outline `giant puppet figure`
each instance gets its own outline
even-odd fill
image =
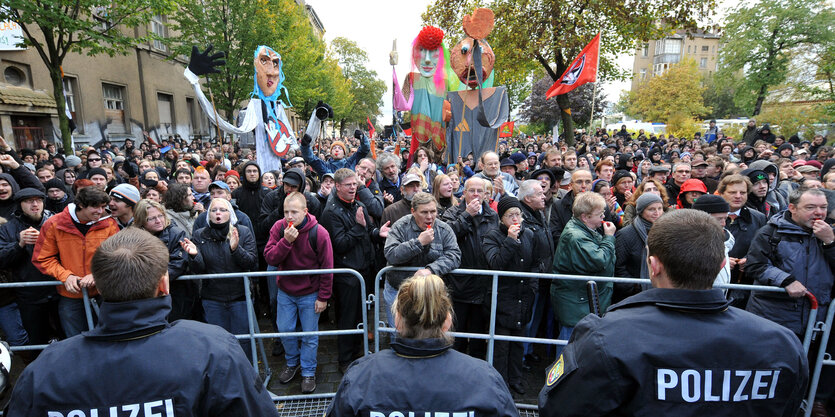
[[[446,130],[447,142],[447,158],[449,163],[454,163],[459,158],[465,158],[471,152],[476,159],[484,152],[497,149],[499,138],[499,126],[508,119],[509,107],[507,92],[505,87],[490,87],[495,57],[491,48],[485,39],[494,27],[494,15],[491,9],[477,8],[472,15],[466,15],[463,19],[464,32],[469,36],[450,49],[450,62],[452,69],[467,89],[459,91],[449,91],[448,98],[451,109],[448,125]]]
[[[410,111],[411,121],[412,137],[409,156],[413,158],[419,146],[433,147],[438,155],[445,149],[446,141],[443,120],[443,111],[447,89],[446,84],[446,74],[445,55],[449,55],[442,42],[445,34],[440,29],[430,26],[425,26],[412,43],[412,70],[405,79],[402,93],[399,85],[396,72],[393,73],[394,92],[394,109],[400,111]],[[396,64],[396,58],[392,58],[392,65]],[[408,100],[404,99],[408,95]]]
[[[288,97],[286,88],[283,84],[285,79],[282,69],[281,56],[271,48],[263,45],[257,47],[254,53],[254,66],[255,70],[253,91],[240,126],[235,126],[218,117],[213,106],[203,93],[199,83],[199,75],[221,72],[215,67],[225,65],[225,61],[220,60],[226,55],[220,52],[210,56],[211,44],[202,54],[196,46],[193,47],[189,64],[184,73],[187,80],[192,84],[201,106],[209,119],[225,132],[239,134],[254,132],[255,136],[257,159],[262,172],[277,170],[281,170],[282,164],[281,159],[291,150],[299,147],[291,125],[284,110],[286,104],[279,98],[282,89]],[[319,134],[322,121],[334,115],[330,107],[320,101],[310,119],[305,133],[315,139]]]

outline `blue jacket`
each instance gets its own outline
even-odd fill
[[[439,339],[404,339],[399,337],[391,344],[391,348],[357,360],[349,367],[342,380],[327,413],[327,417],[367,416],[377,412],[390,416],[399,411],[408,416],[412,410],[416,415],[447,413],[451,416],[460,414],[480,417],[519,416],[518,411],[506,385],[497,371],[486,362],[466,355],[451,349],[451,345]]]
[[[51,410],[65,416],[77,409],[89,417],[95,408],[99,416],[132,415],[130,410],[138,410],[139,415],[214,416],[275,416],[279,415],[260,379],[248,362],[237,340],[219,327],[188,320],[167,323],[166,317],[171,309],[170,296],[125,302],[103,303],[97,328],[48,346],[34,363],[27,366],[16,383],[6,416],[46,416]]]
[[[783,281],[791,277],[805,286],[817,299],[819,304],[818,317],[825,317],[827,308],[830,302],[834,276],[832,271],[835,266],[835,245],[827,247],[808,230],[791,221],[791,214],[787,211],[774,215],[766,225],[758,231],[752,242],[747,256],[746,273],[753,278],[755,284],[769,286],[784,287],[788,284]],[[810,306],[806,298],[792,298],[784,293],[762,292],[753,292],[746,309],[751,312],[776,322],[788,328],[801,336],[807,324]]]
[[[349,157],[346,157],[337,161],[332,160],[324,161],[314,155],[311,146],[301,146],[301,155],[305,162],[307,163],[321,176],[327,173],[332,173],[341,168],[347,168],[353,170],[358,162],[369,154],[370,150],[370,142],[367,136],[364,134],[360,140],[360,146],[358,150]]]

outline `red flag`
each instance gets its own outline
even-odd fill
[[[369,128],[369,138],[373,138],[374,137],[375,129],[372,123],[371,122],[369,117],[367,117],[367,121]]]
[[[596,82],[597,75],[600,41],[600,32],[595,37],[582,51],[569,67],[562,75],[549,89],[546,94],[546,99],[559,95],[565,94],[582,85],[589,82]]]
[[[514,122],[512,121],[511,121],[503,123],[500,127],[499,132],[499,137],[502,138],[511,137],[513,136],[514,126]]]

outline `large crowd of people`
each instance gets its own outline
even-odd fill
[[[417,275],[441,276],[449,294],[455,331],[487,333],[491,295],[490,279],[451,272],[457,268],[599,276],[650,278],[646,239],[655,222],[676,209],[707,211],[724,229],[726,263],[714,281],[785,287],[787,294],[728,291],[731,304],[783,325],[802,339],[811,310],[805,293],[816,296],[822,317],[831,301],[835,262],[835,154],[822,134],[803,142],[796,134],[787,140],[752,121],[736,140],[720,132],[686,138],[627,131],[576,133],[574,147],[548,136],[510,138],[482,155],[459,155],[453,162],[423,146],[410,156],[406,139],[370,138],[359,130],[351,137],[315,140],[288,154],[281,170],[262,172],[253,150],[232,145],[173,138],[116,144],[106,141],[68,153],[43,140],[38,149],[13,149],[0,138],[0,219],[0,266],[6,281],[61,281],[56,287],[23,287],[0,291],[0,325],[10,345],[43,344],[75,335],[87,329],[81,289],[95,299],[98,295],[90,261],[101,243],[124,228],[140,228],[159,238],[169,251],[168,272],[173,307],[168,320],[195,319],[218,325],[234,334],[246,333],[248,318],[241,279],[176,280],[181,275],[273,270],[349,268],[361,273],[370,292],[376,275],[383,266],[418,267]],[[317,330],[321,313],[331,307],[339,329],[355,329],[366,306],[358,279],[346,274],[311,274],[252,280],[261,313],[270,314],[278,332]],[[579,320],[590,313],[585,286],[571,281],[507,278],[498,280],[496,334],[569,339]],[[273,351],[287,359],[279,381],[287,384],[300,372],[303,393],[315,391],[318,339],[314,336],[282,338]],[[527,391],[522,374],[547,353],[528,344],[496,342],[494,365],[509,389],[519,395]],[[644,286],[599,283],[600,311],[649,288]],[[338,336],[338,361],[342,372],[363,353],[362,335]],[[390,313],[400,288],[413,273],[388,271],[379,299]],[[483,339],[456,338],[455,350],[483,359],[487,350]],[[819,387],[815,411],[822,414],[835,386],[828,371]]]

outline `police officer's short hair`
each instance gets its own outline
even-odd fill
[[[656,257],[662,263],[670,281],[677,289],[710,289],[722,267],[722,263],[725,259],[725,235],[722,227],[708,213],[690,209],[681,209],[664,215],[653,224],[647,237],[648,255]]]
[[[134,227],[130,227],[123,230],[104,241],[97,249],[92,259],[91,270],[97,288],[105,301],[116,302],[153,298],[159,285],[160,280],[167,272],[169,257],[169,252],[160,239],[143,230]]]

